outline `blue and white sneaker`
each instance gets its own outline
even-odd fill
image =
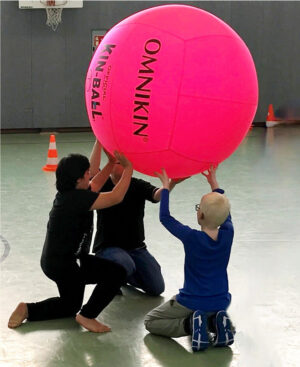
[[[199,351],[206,349],[209,345],[208,333],[207,328],[207,317],[205,313],[200,311],[196,311],[193,313],[192,320],[192,349],[194,352]]]
[[[213,341],[213,346],[218,347],[224,347],[233,344],[234,340],[234,329],[233,329],[231,321],[226,311],[219,311],[216,316],[216,338],[214,342]]]

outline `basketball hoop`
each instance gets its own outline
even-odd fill
[[[67,0],[40,0],[41,3],[45,6],[47,15],[47,19],[46,24],[50,27],[51,27],[53,31],[55,31],[60,23],[61,23],[61,19],[63,7],[67,2]]]

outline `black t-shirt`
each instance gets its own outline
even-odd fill
[[[153,194],[158,188],[141,179],[132,178],[127,192],[123,200],[120,204],[108,208],[102,209],[97,211],[97,231],[94,242],[93,252],[97,252],[101,248],[113,246],[119,247],[127,250],[137,248],[143,246],[145,237],[144,232],[144,215],[145,201],[148,200],[154,203],[156,202],[153,198]],[[111,191],[114,187],[113,181],[109,178],[101,190],[101,192]]]
[[[75,261],[75,254],[84,235],[89,229],[92,224],[93,212],[88,210],[100,194],[87,190],[76,189],[63,193],[57,192],[52,208],[49,214],[49,220],[47,226],[47,231],[41,259],[42,269],[51,271],[65,267],[67,263]]]

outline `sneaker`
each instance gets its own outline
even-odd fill
[[[207,326],[207,317],[205,313],[200,311],[196,311],[193,313],[192,320],[192,349],[194,352],[199,351],[206,349],[209,345]]]
[[[234,340],[234,332],[231,321],[226,311],[219,311],[216,316],[216,338],[213,344],[216,347],[224,347],[233,344]]]

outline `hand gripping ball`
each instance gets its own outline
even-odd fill
[[[120,22],[107,33],[94,54],[88,70],[85,87],[88,116],[95,135],[107,150],[112,152],[116,149],[122,152],[132,161],[134,169],[145,174],[152,175],[161,168],[165,168],[170,177],[175,178],[192,175],[204,171],[212,164],[219,163],[231,155],[238,146],[247,132],[256,112],[258,97],[258,88],[255,67],[249,50],[240,37],[225,23],[213,15],[198,8],[184,5],[165,5],[148,9],[137,13]]]

